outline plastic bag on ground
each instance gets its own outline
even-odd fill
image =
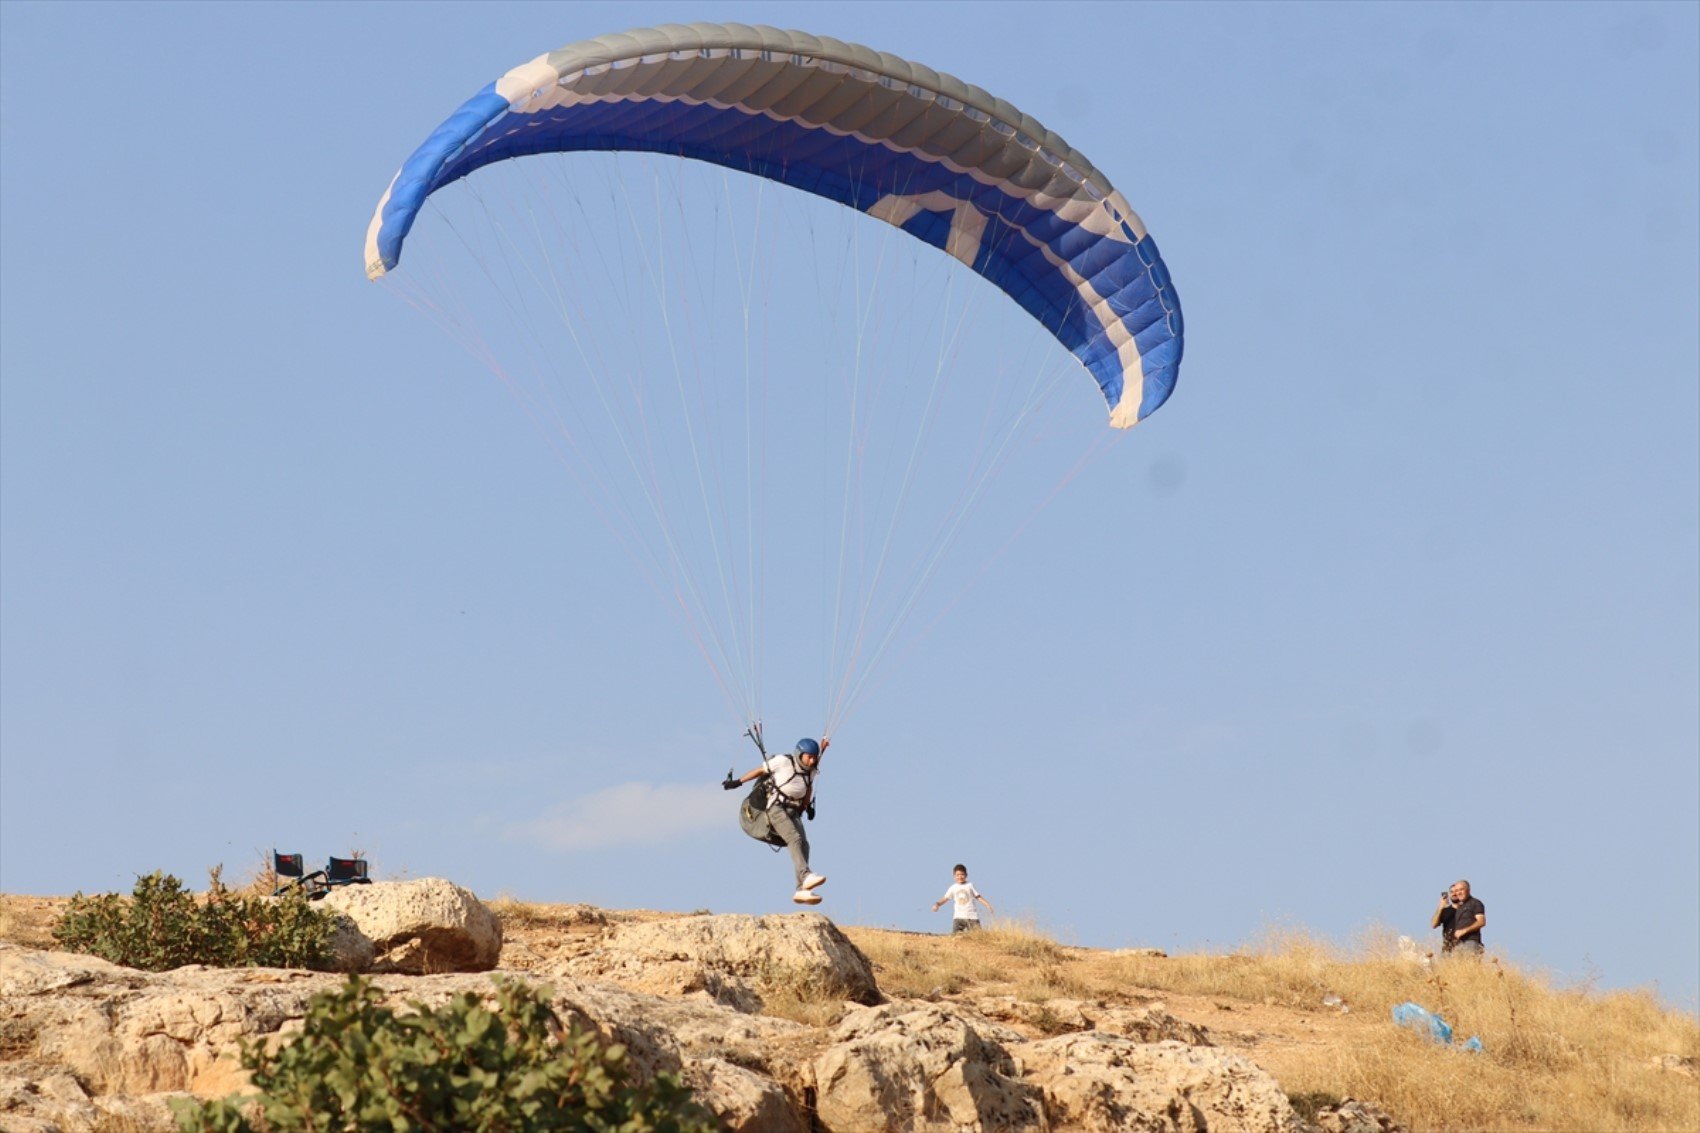
[[[1407,1001],[1394,1007],[1392,1011],[1393,1022],[1423,1034],[1435,1042],[1443,1044],[1452,1044],[1453,1031],[1443,1018],[1412,1002]],[[1479,1054],[1485,1049],[1478,1036],[1473,1036],[1459,1045],[1458,1049]]]
[[[1437,1043],[1448,1044],[1452,1041],[1452,1028],[1439,1016],[1412,1002],[1407,1001],[1392,1008],[1392,1018],[1395,1023],[1424,1034]]]

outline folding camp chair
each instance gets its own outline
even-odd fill
[[[331,887],[352,884],[370,884],[371,880],[368,874],[369,864],[367,860],[360,858],[345,858],[331,857],[324,873],[324,884]]]
[[[310,874],[304,874],[303,855],[298,853],[288,854],[279,853],[273,850],[274,870],[279,882],[272,895],[277,896],[295,887],[305,890],[310,899],[322,895],[326,890],[326,870],[317,870]]]

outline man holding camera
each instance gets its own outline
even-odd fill
[[[1480,931],[1486,925],[1485,906],[1480,900],[1472,896],[1469,881],[1459,880],[1441,894],[1441,898],[1431,921],[1431,926],[1443,929],[1443,953],[1460,952],[1479,957],[1485,951]]]

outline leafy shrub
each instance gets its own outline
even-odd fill
[[[322,1130],[384,1129],[420,1133],[501,1133],[540,1130],[637,1133],[712,1133],[719,1124],[673,1076],[663,1074],[647,1085],[629,1086],[625,1050],[577,1027],[565,1031],[542,995],[525,984],[498,982],[495,1010],[467,993],[434,1010],[414,1003],[412,1013],[398,1015],[370,982],[353,976],[338,990],[314,998],[301,1037],[275,1050],[263,1041],[242,1044],[242,1062],[260,1092],[256,1097],[176,1103],[179,1128],[187,1133],[310,1133]]]
[[[156,871],[138,879],[130,897],[113,894],[86,896],[77,892],[53,931],[54,939],[65,949],[91,954],[127,967],[160,972],[192,963],[223,967],[254,966],[326,969],[331,966],[332,917],[312,907],[303,893],[293,891],[275,898],[233,893],[223,886],[215,869],[209,891],[200,901],[176,877]]]

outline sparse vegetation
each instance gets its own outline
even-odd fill
[[[305,895],[297,891],[274,898],[234,892],[223,886],[218,868],[211,871],[209,891],[199,899],[177,878],[157,871],[138,878],[132,894],[74,895],[52,932],[53,939],[64,949],[91,954],[121,965],[144,970],[163,971],[193,963],[224,967],[258,966],[327,969],[331,966],[332,919],[309,904]]]
[[[352,976],[340,990],[315,998],[298,1039],[276,1048],[265,1042],[245,1043],[241,1058],[259,1092],[252,1097],[178,1103],[179,1127],[187,1133],[302,1133],[331,1129],[400,1129],[462,1133],[559,1130],[582,1131],[622,1130],[631,1133],[712,1133],[719,1124],[674,1077],[664,1074],[647,1083],[633,1085],[623,1046],[603,1044],[595,1033],[562,1026],[544,995],[522,983],[499,983],[494,1009],[468,993],[437,1009],[415,1005],[408,1014],[394,1011],[371,983]]]

